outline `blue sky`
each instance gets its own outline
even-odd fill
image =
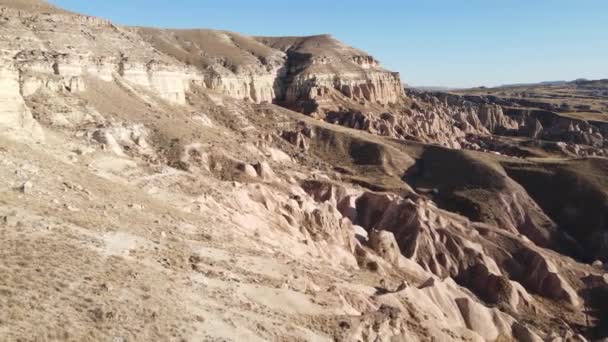
[[[363,49],[379,59],[386,68],[400,72],[403,81],[411,85],[464,87],[583,78],[608,78],[608,0],[364,0],[308,0],[304,1],[274,0],[99,0],[92,1],[73,0],[50,0],[50,2],[66,9],[107,18],[118,24],[183,28],[198,27],[224,29],[251,35],[306,35],[329,33],[350,45]]]

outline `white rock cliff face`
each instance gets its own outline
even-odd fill
[[[18,70],[14,69],[11,65],[2,61],[2,67],[0,67],[0,131],[9,131],[21,135],[27,135],[33,137],[42,137],[41,131],[37,123],[33,118],[31,113],[25,103],[20,91]]]
[[[203,29],[191,30],[163,30],[151,28],[138,28],[137,33],[149,44],[159,51],[184,64],[194,67],[204,78],[203,86],[234,97],[257,103],[264,102],[271,102],[282,95],[282,81],[285,76],[285,69],[286,57],[284,52],[269,47],[249,37],[230,32]]]
[[[285,96],[281,98],[282,102],[291,107],[297,107],[304,101],[316,103],[322,102],[324,97],[337,96],[363,104],[374,104],[387,105],[397,103],[405,95],[398,73],[391,72],[383,69],[375,59],[361,51],[345,45],[328,35],[305,37],[286,37],[282,38],[262,37],[256,39],[287,54],[287,71]]]
[[[68,14],[43,14],[42,21],[37,14],[5,8],[0,11],[5,27],[3,32],[5,36],[0,45],[3,55],[8,57],[7,63],[17,72],[19,82],[10,84],[24,96],[29,96],[43,87],[53,91],[62,91],[77,92],[86,90],[83,79],[87,75],[111,82],[115,77],[122,77],[128,82],[148,89],[171,103],[185,104],[185,94],[191,82],[202,80],[202,76],[195,73],[192,69],[178,63],[168,57],[155,55],[153,48],[142,43],[138,36],[123,28],[119,28],[104,20],[83,16]],[[67,26],[74,26],[74,30],[66,31],[61,29]],[[102,30],[104,34],[98,34]]]
[[[362,102],[367,102],[381,104],[385,105],[395,103],[403,96],[399,76],[395,73],[370,71],[362,73],[304,73],[295,77],[293,81],[287,89],[285,102],[292,103],[302,100],[313,100],[328,94],[329,90],[336,90],[349,99]]]
[[[280,93],[280,89],[275,89],[275,84],[281,76],[281,72],[279,68],[275,68],[266,74],[249,74],[237,75],[227,72],[222,73],[214,72],[212,75],[205,78],[204,86],[209,89],[215,90],[233,97],[246,100],[257,103],[266,102],[271,102],[277,97],[277,93]]]
[[[134,86],[144,89],[173,104],[185,104],[187,93],[193,85],[217,91],[241,99],[257,103],[281,100],[290,103],[315,100],[334,90],[351,100],[384,105],[397,102],[404,95],[398,74],[383,70],[373,58],[360,51],[342,45],[331,38],[322,36],[321,43],[345,52],[343,56],[328,55],[314,51],[312,57],[294,60],[281,47],[268,45],[253,38],[223,31],[201,30],[186,31],[124,28],[114,25],[106,20],[63,12],[55,12],[40,14],[12,8],[1,8],[0,16],[4,22],[3,37],[0,48],[17,75],[18,83],[7,80],[13,90],[27,97],[42,88],[54,91],[80,92],[86,90],[84,77],[94,77],[109,82],[119,78]],[[318,37],[298,38],[305,43]],[[305,48],[299,53],[308,53]]]

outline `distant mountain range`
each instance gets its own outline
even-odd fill
[[[481,88],[497,89],[501,88],[524,87],[547,86],[551,86],[569,84],[583,83],[601,81],[605,81],[604,79],[596,80],[589,80],[584,78],[580,78],[575,80],[569,81],[561,80],[551,81],[547,81],[527,83],[521,83],[505,84],[494,87],[488,87],[482,86],[469,88],[459,87],[433,86],[413,86],[405,84],[404,83],[404,87],[424,91],[442,91],[459,90]]]
[[[406,89],[407,88],[414,89],[424,91],[447,91],[459,89],[464,89],[462,88],[458,88],[439,86],[416,86],[404,85]]]

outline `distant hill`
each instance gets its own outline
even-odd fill
[[[460,89],[458,88],[447,87],[441,86],[410,86],[406,85],[405,87],[407,88],[424,91],[447,91]]]
[[[524,83],[506,84],[498,86],[497,88],[513,87],[526,86],[537,86],[558,85],[562,85],[568,83],[569,83],[569,81],[561,80],[559,81],[546,81],[534,83]],[[585,79],[580,79],[583,80]]]

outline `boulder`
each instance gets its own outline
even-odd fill
[[[247,163],[241,163],[237,165],[237,169],[243,173],[246,177],[253,178],[257,178],[258,174],[255,168],[251,165]]]
[[[381,257],[385,260],[393,264],[397,263],[401,255],[398,244],[393,234],[393,233],[387,231],[372,229],[369,233],[369,244],[372,250],[373,250]]]
[[[32,191],[33,187],[33,183],[29,181],[28,181],[24,183],[19,187],[20,192],[24,193],[25,194],[30,194]]]
[[[268,163],[264,161],[263,161],[254,165],[255,170],[260,177],[266,181],[271,181],[275,179],[276,179],[276,175]]]

